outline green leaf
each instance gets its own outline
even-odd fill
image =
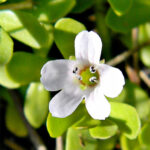
[[[99,148],[95,150],[114,150],[117,142],[117,138],[119,137],[115,136],[114,136],[108,139],[102,140],[98,140],[98,145],[97,148]]]
[[[126,104],[114,102],[110,102],[111,106],[111,108],[110,119],[115,122],[118,126],[121,132],[126,136],[131,139],[132,139],[136,138],[140,130],[140,125],[141,125],[139,117],[134,107],[131,106]]]
[[[110,100],[114,102],[115,101],[120,102],[124,102],[134,106],[136,109],[139,115],[139,116],[142,120],[143,121],[145,120],[146,121],[149,116],[150,112],[150,103],[148,95],[144,89],[143,89],[139,86],[127,80],[126,79],[126,83],[123,90],[119,96],[115,98],[107,98]]]
[[[93,7],[91,6],[95,3],[94,2],[93,0],[76,0],[76,4],[72,11],[74,13],[81,13],[87,9],[91,7]]]
[[[19,113],[19,111],[18,113],[14,105],[15,104],[8,104],[7,109],[6,107],[6,111],[5,120],[6,126],[10,132],[11,132],[17,136],[22,137],[27,136],[28,132]]]
[[[43,65],[46,61],[45,59],[36,55],[30,53],[24,52],[15,52],[12,59],[11,60],[7,65],[7,70],[10,77],[17,82],[23,85],[23,84],[27,84],[33,81],[39,81],[40,77],[40,71]]]
[[[148,41],[149,39],[150,41],[150,24],[148,23],[145,24],[140,26],[139,29],[138,38],[138,42],[141,44]],[[149,60],[150,56],[150,46],[147,46],[143,47],[140,51],[140,58],[142,62],[145,66],[150,67],[150,58]]]
[[[54,36],[55,42],[60,51],[64,57],[68,59],[70,55],[71,56],[74,55],[74,40],[76,35],[83,30],[87,29],[84,26],[84,25],[77,21],[70,18],[64,18],[59,20],[58,20],[56,24],[55,23]]]
[[[66,150],[96,150],[97,148],[98,142],[97,140],[92,138],[89,134],[88,130],[76,130],[72,128],[69,128],[68,132],[67,133],[66,146]]]
[[[150,150],[150,142],[149,143],[150,135],[150,123],[149,122],[145,124],[144,125],[141,130],[139,137],[140,143],[146,145],[147,147],[148,145]]]
[[[87,112],[85,108],[84,108],[86,113],[84,114],[82,118],[73,125],[73,127],[81,129],[84,128],[91,128],[96,126],[100,124],[100,120],[96,120],[92,118],[91,117]]]
[[[47,120],[47,129],[51,137],[56,137],[60,136],[71,126],[81,119],[84,115],[85,111],[85,107],[84,105],[80,105],[76,110],[74,113],[69,116],[65,118],[61,118],[51,117],[53,116],[49,113]]]
[[[0,13],[0,25],[14,38],[23,43],[36,49],[39,49],[43,47],[47,46],[48,40],[48,35],[45,29],[40,24],[36,19],[35,17],[28,13],[21,11],[2,10],[1,10]]]
[[[0,0],[0,3],[3,3],[7,1],[8,0]]]
[[[60,18],[67,15],[72,9],[75,5],[76,1],[74,0],[55,0],[57,1],[51,0],[35,0],[35,4],[37,4],[33,11],[34,15],[36,15],[40,21],[43,21],[46,22],[44,21],[48,22],[46,21],[54,22]]]
[[[142,62],[145,66],[150,67],[150,58],[149,60],[150,56],[150,46],[147,46],[143,48],[140,50],[140,58]]]
[[[42,48],[41,49],[37,51],[36,48],[34,52],[38,55],[43,57],[47,57],[48,54],[54,41],[53,28],[53,26],[52,25],[47,23],[48,24],[44,23],[41,23],[44,27],[46,30],[48,34],[48,43],[46,47]]]
[[[124,14],[131,8],[132,4],[132,1],[134,0],[118,0],[120,1],[116,0],[108,0],[108,1],[110,4],[114,12],[119,16],[123,15]]]
[[[89,129],[90,133],[90,135],[94,138],[103,139],[107,139],[115,135],[118,129],[117,125],[113,122],[107,119],[105,121],[101,121],[101,124],[93,128]]]
[[[8,73],[5,64],[4,66],[0,66],[0,85],[4,86],[4,87],[12,89],[20,87],[20,83],[19,83],[15,81],[10,77]]]
[[[9,35],[8,36],[7,32],[5,32],[0,26],[0,65],[4,65],[9,62],[12,56],[13,52],[13,42]]]
[[[117,16],[113,11],[114,10],[110,9],[109,10],[106,17],[106,22],[109,27],[113,30],[119,32],[125,33],[130,31],[131,29],[144,23],[150,21],[150,17],[149,19],[150,13],[150,5],[149,1],[145,0],[134,0],[132,6],[129,11],[125,14],[121,16]]]
[[[44,122],[48,113],[48,104],[50,99],[49,94],[49,92],[45,90],[42,84],[40,83],[31,83],[28,88],[25,100],[24,108],[24,112],[27,119],[32,126],[36,128],[39,128]]]
[[[145,149],[141,149],[141,147],[139,143],[138,139],[131,140],[124,136],[121,136],[120,143],[121,141],[121,146],[122,150],[143,150]]]
[[[150,150],[150,146],[144,145],[139,142],[138,138],[137,138],[133,140],[131,140],[124,136],[121,136],[121,140],[120,138],[121,142],[121,146],[122,150]]]
[[[145,23],[147,24],[141,25],[139,26],[138,37],[138,41],[140,44],[144,44],[143,43],[148,41],[149,39],[150,41],[150,23]]]

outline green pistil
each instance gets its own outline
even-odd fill
[[[95,77],[96,77],[97,81],[99,80],[99,73],[96,71],[95,73],[91,73],[90,69],[89,68],[89,67],[81,71],[80,75],[82,79],[81,82],[81,84],[85,86],[85,87],[89,86],[93,86],[97,84],[96,82],[92,82],[91,83],[90,78]]]

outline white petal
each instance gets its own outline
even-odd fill
[[[45,64],[41,70],[41,77],[40,79],[45,88],[50,91],[55,91],[59,90],[63,88],[69,84],[69,86],[72,82],[72,73],[73,67],[75,63],[75,61],[67,60],[55,60],[53,61],[49,61]]]
[[[97,33],[96,33],[92,31],[91,32],[85,31],[80,32],[76,37],[75,40],[75,52],[76,58],[82,60],[87,61],[92,64],[99,64],[100,56],[101,55],[102,43],[100,38]]]
[[[100,86],[104,94],[105,95],[109,97],[112,97],[113,98],[119,95],[121,92],[123,88],[123,86],[125,83],[124,77],[121,71],[118,69],[105,64],[101,64],[99,65],[100,79]]]
[[[109,115],[111,110],[110,105],[106,98],[104,96],[100,89],[101,88],[96,87],[93,91],[93,92],[90,93],[89,96],[87,96],[85,100],[86,100],[85,103],[86,103],[86,107],[88,111],[92,118],[93,117],[94,119],[105,120]]]
[[[49,104],[49,109],[52,114],[52,116],[62,118],[66,117],[74,112],[77,107],[81,102],[83,97],[81,93],[77,90],[72,90],[68,89],[70,91],[67,91],[66,89],[61,91],[53,97]],[[72,88],[71,86],[70,88]]]

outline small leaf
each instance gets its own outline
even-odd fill
[[[36,6],[33,11],[34,15],[35,15],[39,18],[37,19],[44,22],[46,21],[47,22],[51,21],[49,22],[54,22],[60,18],[67,15],[72,9],[75,5],[76,1],[74,0],[55,0],[57,1],[49,0],[35,0],[35,4]]]
[[[10,77],[8,73],[5,64],[4,66],[0,66],[0,85],[1,85],[7,88],[13,89],[17,88],[21,86],[20,83],[19,83],[15,81]]]
[[[8,0],[0,0],[0,3],[3,3],[7,1]]]
[[[40,24],[36,19],[36,18],[29,13],[28,13],[21,11],[2,10],[1,10],[0,13],[0,25],[14,38],[25,44],[26,44],[32,47],[32,48],[39,49],[46,46],[48,42],[48,35],[45,29]]]
[[[131,8],[132,4],[132,1],[134,0],[118,0],[120,1],[116,0],[108,0],[108,1],[110,4],[114,12],[119,16],[123,15],[124,14]]]
[[[114,102],[110,102],[111,106],[111,110],[110,119],[111,120],[117,124],[121,132],[126,136],[131,139],[132,139],[136,138],[140,130],[140,125],[141,125],[139,117],[134,107],[131,106],[126,104]]]
[[[39,128],[44,122],[48,113],[48,104],[50,99],[49,94],[49,92],[45,90],[42,84],[40,83],[31,83],[28,88],[25,100],[24,108],[24,112],[27,119],[32,126],[36,128]]]
[[[90,133],[90,135],[94,138],[103,139],[107,139],[111,137],[116,134],[116,133],[118,129],[117,125],[113,122],[107,119],[105,121],[101,121],[101,124],[93,128],[89,129]]]
[[[150,56],[150,46],[145,46],[147,47],[142,48],[140,52],[140,58],[144,65],[148,67],[150,67],[150,58],[149,60]]]
[[[67,133],[66,146],[66,150],[96,150],[98,143],[98,141],[97,140],[92,138],[89,134],[88,130],[76,130],[72,128],[69,128],[68,132]]]
[[[138,37],[138,41],[140,44],[144,44],[143,43],[148,41],[149,39],[150,41],[150,23],[145,23],[147,24],[141,25],[139,26]]]
[[[139,144],[139,142],[137,138],[133,140],[128,139],[126,136],[121,136],[120,142],[121,140],[121,146],[122,150],[149,150],[144,148]]]
[[[76,4],[72,11],[74,13],[81,13],[87,9],[91,7],[92,7],[92,6],[94,3],[94,1],[90,0],[76,0]]]
[[[110,7],[106,17],[106,22],[109,27],[113,30],[117,31],[118,32],[124,33],[128,32],[133,28],[139,26],[139,25],[144,23],[150,21],[150,17],[149,19],[150,13],[150,3],[146,0],[134,0],[132,6],[129,11],[125,14],[121,16],[117,16]]]
[[[80,105],[76,110],[74,113],[69,116],[65,118],[61,118],[51,117],[53,116],[49,113],[47,120],[47,129],[51,137],[57,137],[62,135],[67,129],[78,121],[84,116],[85,110],[84,105]]]
[[[88,111],[86,110],[84,111],[87,113],[84,113],[84,116],[78,121],[73,125],[73,127],[81,129],[84,128],[91,128],[96,126],[100,124],[100,120],[96,120],[92,118],[91,117],[87,112]]]
[[[13,52],[13,42],[9,35],[8,36],[7,32],[5,32],[0,26],[0,65],[4,65],[9,62],[12,56]]]
[[[123,90],[119,96],[115,98],[108,98],[109,100],[113,102],[115,101],[120,102],[124,102],[129,104],[135,107],[139,115],[139,116],[142,120],[143,121],[145,120],[146,121],[149,116],[150,112],[150,103],[148,95],[144,89],[143,89],[139,86],[127,80],[126,79],[126,83]]]
[[[69,59],[68,58],[73,55],[74,57],[74,40],[76,35],[83,30],[87,29],[84,26],[84,25],[77,21],[70,18],[64,18],[59,20],[58,20],[56,24],[55,25],[54,34],[54,38],[57,46],[64,57],[65,58]]]
[[[7,65],[7,70],[10,77],[17,82],[23,85],[23,84],[27,84],[33,81],[39,81],[40,77],[40,71],[43,65],[46,61],[45,59],[36,55],[30,53],[24,52],[15,52],[12,59],[11,60]]]
[[[118,137],[116,136],[114,136],[108,139],[102,140],[98,140],[98,148],[101,148],[97,150],[114,150],[116,146],[117,140]]]
[[[149,143],[150,135],[150,123],[146,123],[146,125],[145,123],[141,130],[139,137],[139,139],[141,143],[142,144],[146,145],[147,147],[148,145],[150,149],[150,141]]]
[[[8,129],[10,131],[17,136],[22,137],[27,136],[28,132],[25,126],[21,117],[20,116],[19,111],[18,113],[14,105],[15,104],[8,104],[6,111],[5,120],[6,126]]]
[[[48,34],[48,41],[47,46],[44,47],[37,51],[36,48],[34,52],[38,55],[42,57],[47,57],[48,54],[54,41],[53,28],[54,27],[50,24],[46,23],[42,23],[42,24],[46,30]]]

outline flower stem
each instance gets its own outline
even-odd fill
[[[56,138],[56,150],[63,150],[63,140],[61,135],[60,137]]]

